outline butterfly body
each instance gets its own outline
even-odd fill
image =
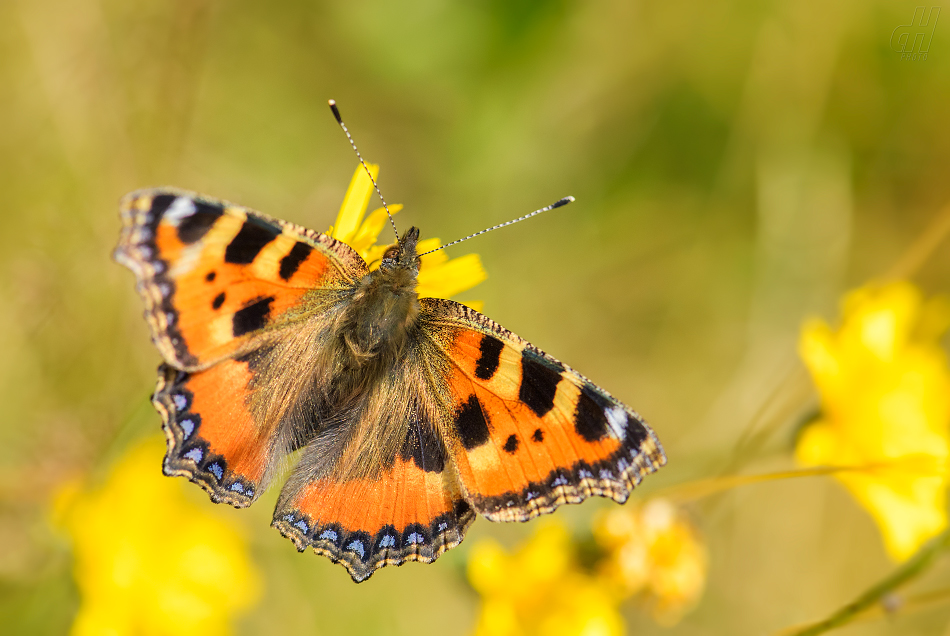
[[[309,547],[344,565],[356,581],[366,580],[378,567],[412,560],[429,562],[460,542],[477,512],[494,521],[526,520],[596,494],[623,502],[640,479],[666,462],[658,440],[640,416],[581,375],[474,310],[448,300],[417,297],[419,231],[412,227],[372,271],[354,249],[327,236],[221,201],[170,188],[133,192],[122,201],[124,227],[115,258],[135,272],[154,340],[164,358],[153,399],[168,439],[165,474],[186,476],[207,490],[213,500],[243,507],[253,503],[290,453],[299,452],[299,460],[280,491],[273,524],[301,550]]]
[[[420,310],[416,289],[419,264],[416,249],[418,229],[410,228],[403,240],[385,256],[380,268],[364,276],[355,287],[348,307],[340,322],[339,331],[355,359],[354,364],[358,367],[363,358],[380,358],[384,364],[396,362],[405,346],[410,330],[415,326]]]

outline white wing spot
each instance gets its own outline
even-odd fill
[[[609,408],[605,409],[605,415],[609,426],[615,438],[622,440],[625,438],[628,421],[628,415],[622,407],[616,405]]]
[[[177,227],[182,220],[193,215],[196,211],[196,207],[194,203],[191,199],[184,197],[179,197],[174,200],[165,213],[163,219],[172,225]]]
[[[184,433],[184,438],[187,439],[193,434],[195,427],[194,421],[190,419],[183,419],[179,424]]]

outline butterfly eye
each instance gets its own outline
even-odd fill
[[[397,245],[395,245],[388,248],[383,255],[380,267],[383,269],[389,269],[395,266],[398,257],[399,249]]]

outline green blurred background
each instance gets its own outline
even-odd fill
[[[915,3],[728,0],[716,3],[549,0],[302,2],[179,0],[5,0],[0,9],[0,632],[62,634],[78,606],[68,542],[48,522],[50,498],[65,479],[101,477],[130,444],[159,430],[159,418],[147,404],[159,355],[151,345],[131,275],[109,259],[119,228],[117,201],[126,191],[168,184],[208,193],[323,231],[333,222],[356,160],[325,104],[335,97],[367,160],[381,164],[380,185],[388,201],[406,204],[397,221],[448,241],[574,194],[577,203],[451,250],[481,254],[490,279],[464,297],[485,299],[486,314],[581,371],[645,415],[664,443],[671,462],[641,492],[719,473],[761,407],[798,367],[795,345],[802,318],[815,314],[833,318],[842,291],[889,272],[950,198],[950,14],[939,19],[926,60],[904,61],[890,40],[895,28],[911,23]],[[629,634],[762,634],[822,616],[891,570],[871,519],[833,482],[819,477],[743,488],[693,508],[712,555],[707,592],[698,608],[673,629],[660,628],[632,608],[627,614]],[[324,558],[301,554],[269,527],[274,493],[249,510],[220,512],[246,533],[265,579],[264,599],[237,626],[239,633],[465,634],[472,628],[479,601],[463,577],[467,545],[487,534],[513,546],[532,526],[475,523],[465,543],[432,565],[384,569],[360,587]],[[944,634],[950,608],[942,606],[909,616],[853,626],[842,634]],[[788,467],[794,427],[809,407],[805,398],[781,420],[782,429],[744,465],[755,472]],[[943,249],[918,272],[915,279],[929,294],[948,290],[950,255]],[[585,528],[602,501],[557,512],[574,527]],[[946,566],[927,577],[946,581]],[[193,487],[194,501],[213,506]]]

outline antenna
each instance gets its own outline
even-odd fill
[[[523,216],[498,225],[493,226],[470,235],[464,238],[453,241],[437,248],[418,255],[420,257],[440,250],[494,230],[502,228],[530,218],[539,214],[568,204],[575,201],[574,196],[569,196],[561,199],[550,205],[532,212]]]
[[[386,211],[395,234],[397,242],[399,241],[399,235],[394,222],[392,215],[380,190],[368,167],[362,157],[349,131],[343,121],[335,100],[329,99],[328,103],[333,114],[346,135],[361,164],[369,177]]]

